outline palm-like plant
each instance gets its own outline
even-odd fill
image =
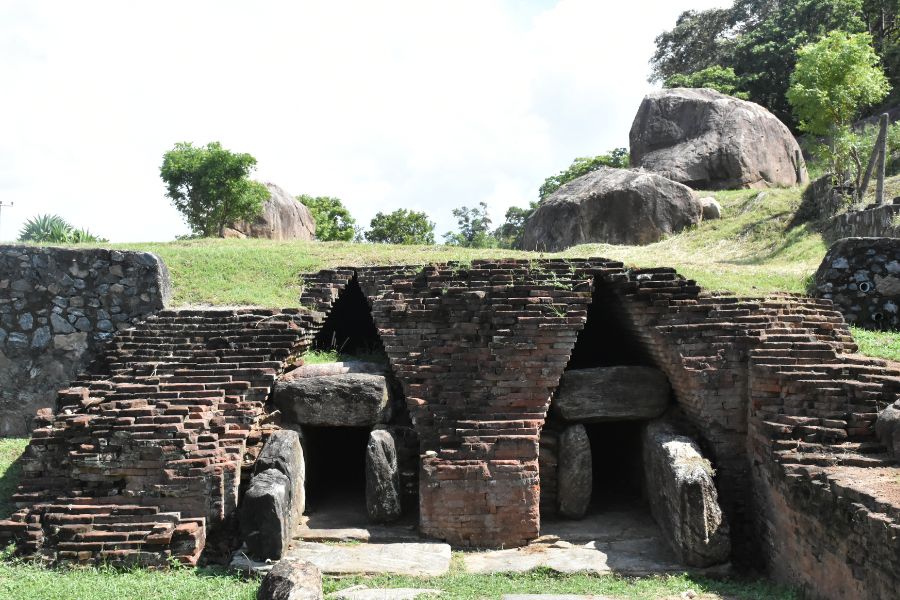
[[[45,214],[35,216],[26,222],[19,234],[18,241],[23,242],[52,243],[89,243],[108,242],[105,238],[95,236],[86,229],[76,229],[60,216],[52,214]]]

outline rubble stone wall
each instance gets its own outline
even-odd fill
[[[114,333],[132,326],[140,319],[163,308],[170,296],[169,273],[160,259],[151,253],[95,249],[74,249],[30,246],[0,245],[0,436],[22,436],[30,431],[32,418],[38,408],[51,406],[58,390],[66,386],[93,358]]]
[[[823,236],[830,241],[851,237],[900,237],[900,228],[894,222],[895,215],[900,214],[900,205],[889,204],[864,210],[854,211],[841,214],[834,217],[830,220],[823,230]]]
[[[848,323],[869,329],[900,329],[900,238],[844,238],[832,245],[815,275],[815,296],[831,300],[841,312]]]

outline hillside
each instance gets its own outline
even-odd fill
[[[174,282],[176,304],[187,304],[291,306],[296,304],[301,283],[297,274],[340,265],[411,264],[452,260],[467,261],[477,258],[554,256],[563,257],[603,256],[637,266],[672,266],[710,290],[726,290],[745,295],[782,291],[801,293],[806,289],[806,280],[815,271],[826,249],[821,237],[804,226],[786,232],[787,223],[800,202],[800,188],[765,190],[745,190],[713,193],[723,206],[724,219],[708,222],[657,243],[643,247],[594,244],[577,246],[560,253],[525,252],[501,249],[473,249],[443,246],[400,246],[330,242],[281,242],[265,240],[208,239],[159,243],[117,244],[118,248],[151,251],[161,256],[170,268]]]
[[[649,246],[581,245],[556,254],[493,249],[473,249],[443,246],[400,246],[329,242],[278,242],[266,240],[208,239],[159,243],[115,244],[117,248],[150,251],[162,256],[171,271],[175,288],[174,303],[178,305],[258,305],[277,307],[296,306],[302,283],[298,274],[341,265],[412,264],[441,261],[468,261],[477,258],[560,256],[565,257],[603,256],[635,266],[671,266],[708,289],[752,296],[775,292],[804,293],[827,248],[820,235],[806,225],[788,230],[787,225],[800,204],[802,188],[710,192],[723,206],[723,219],[707,222]],[[854,330],[863,353],[900,360],[900,333],[879,333]],[[889,180],[889,190],[900,189],[900,176]]]

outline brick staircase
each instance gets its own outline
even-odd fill
[[[221,524],[235,509],[244,455],[261,442],[265,400],[286,359],[305,350],[322,315],[289,310],[237,309],[161,311],[132,329],[119,333],[99,360],[69,388],[59,392],[55,414],[42,412],[23,460],[24,477],[13,499],[19,508],[8,521],[0,521],[0,535],[17,539],[20,552],[42,557],[49,562],[163,565],[172,560],[195,565],[204,548],[208,528]]]

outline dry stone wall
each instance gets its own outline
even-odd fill
[[[853,211],[838,215],[829,220],[822,232],[826,240],[833,241],[849,237],[900,237],[900,227],[895,222],[896,215],[900,212],[900,204],[887,204],[882,206],[872,205],[863,210]]]
[[[0,245],[0,436],[25,435],[30,431],[31,419],[37,409],[52,404],[58,390],[63,387],[98,354],[116,332],[133,326],[138,320],[163,308],[171,295],[168,271],[159,258],[150,253],[97,249],[80,250],[60,248]]]
[[[900,238],[845,238],[832,245],[815,275],[815,290],[818,297],[831,300],[849,323],[868,329],[900,329]]]

